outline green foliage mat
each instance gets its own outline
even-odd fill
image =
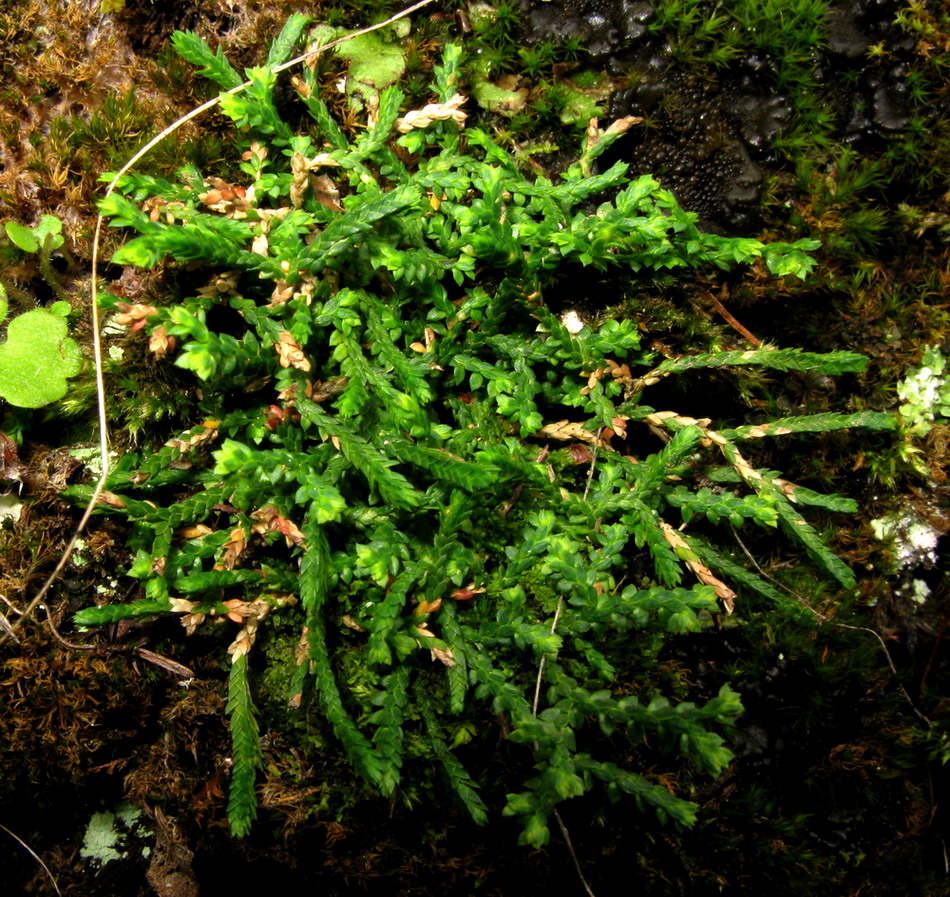
[[[737,559],[721,526],[780,528],[826,576],[848,589],[855,578],[802,515],[803,506],[853,511],[853,501],[800,489],[750,464],[738,448],[746,440],[851,427],[890,428],[886,414],[827,414],[726,429],[644,404],[651,386],[664,378],[741,365],[835,374],[863,369],[864,358],[848,351],[819,355],[787,350],[726,351],[653,363],[632,320],[611,320],[573,332],[545,305],[544,295],[567,265],[642,275],[763,260],[775,275],[806,275],[815,243],[770,244],[705,234],[650,176],[628,181],[623,165],[590,173],[623,125],[589,133],[578,161],[556,180],[524,171],[481,130],[467,129],[456,85],[460,50],[450,45],[435,75],[434,104],[405,114],[399,89],[385,89],[359,137],[350,140],[320,100],[315,72],[305,67],[293,85],[314,122],[299,134],[282,119],[274,102],[274,66],[288,58],[307,21],[295,15],[273,48],[266,67],[249,70],[250,87],[221,103],[242,133],[241,186],[186,167],[177,183],[129,174],[101,208],[114,224],[139,231],[112,259],[117,265],[177,265],[206,284],[172,306],[128,306],[106,297],[128,320],[146,319],[153,346],[199,377],[203,421],[152,453],[126,456],[110,481],[109,507],[129,520],[144,600],[79,611],[75,623],[88,626],[136,616],[179,615],[190,633],[212,616],[237,623],[227,701],[234,747],[229,816],[235,834],[248,834],[256,813],[255,780],[261,758],[250,651],[266,614],[295,615],[301,636],[287,673],[289,713],[321,715],[332,728],[354,771],[382,796],[406,787],[407,752],[436,758],[457,801],[479,825],[493,812],[446,734],[447,724],[501,714],[510,741],[525,747],[525,774],[502,810],[521,821],[523,844],[542,846],[557,803],[598,788],[680,826],[693,825],[698,807],[635,762],[642,745],[668,754],[670,766],[716,777],[732,759],[722,737],[741,711],[738,695],[727,687],[705,702],[680,701],[638,678],[641,662],[676,634],[710,627],[755,594],[806,621],[809,614]],[[179,34],[175,47],[226,90],[243,79],[194,35]],[[662,449],[643,448],[650,429],[663,437]]]
[[[79,345],[68,336],[67,316],[70,310],[69,303],[57,302],[49,309],[32,309],[13,318],[6,326],[6,339],[0,346],[0,397],[15,405],[26,408],[37,408],[61,399],[68,391],[67,379],[78,374],[82,366],[82,354]],[[0,323],[6,318],[8,302],[0,285]]]

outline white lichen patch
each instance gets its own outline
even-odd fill
[[[936,561],[936,547],[941,534],[940,530],[920,516],[915,510],[907,509],[870,521],[875,535],[880,541],[893,540],[895,567],[899,570],[921,565],[933,565]]]
[[[102,461],[99,445],[87,445],[77,447],[70,450],[69,454],[81,462],[94,477],[100,477],[102,472]],[[109,463],[111,469],[118,461],[118,455],[110,450],[109,453]]]
[[[0,524],[9,521],[14,522],[18,520],[23,506],[22,502],[12,493],[0,494]]]
[[[931,593],[931,589],[925,580],[914,578],[910,583],[907,589],[907,596],[915,603],[919,605],[923,605]]]
[[[928,347],[924,353],[921,366],[910,371],[905,379],[898,385],[898,394],[901,400],[900,413],[909,432],[919,436],[926,435],[935,423],[945,421],[950,415],[950,381],[947,377],[947,358],[935,347]]]
[[[115,807],[113,811],[107,810],[94,813],[88,824],[80,854],[83,858],[103,865],[127,855],[122,844],[124,833],[136,828],[142,815],[141,811],[129,802],[122,802]]]
[[[560,318],[561,324],[573,335],[578,334],[585,326],[585,322],[579,313],[575,310],[569,310],[562,314]]]
[[[83,554],[84,550],[88,547],[84,539],[78,538],[75,543],[73,553],[71,557],[71,561],[74,567],[79,568],[85,567],[89,562],[89,558]]]

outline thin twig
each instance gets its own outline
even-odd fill
[[[557,822],[580,882],[588,897],[596,897],[589,884],[584,874],[572,842],[568,829],[557,808],[553,807],[552,812]],[[535,690],[532,707],[532,716],[537,716],[539,704],[541,687],[546,659],[546,655],[542,654],[539,664]],[[554,633],[563,607],[563,596],[560,595],[551,627],[551,632]],[[536,752],[540,746],[536,741],[533,746]]]
[[[63,646],[74,650],[87,651],[92,651],[97,650],[97,645],[80,645],[71,642],[61,635],[53,618],[53,614],[48,604],[43,604],[47,617],[47,623],[52,634]]]
[[[595,442],[583,497],[584,502],[588,497],[595,469],[600,438],[604,428],[602,426],[597,433],[597,442]],[[532,715],[537,717],[537,712],[546,659],[546,655],[542,654],[539,664],[535,690],[532,709]],[[551,633],[554,634],[563,608],[563,596],[560,595],[551,626]],[[545,458],[547,448],[545,446]]]
[[[0,645],[13,636],[16,630],[43,600],[51,587],[58,579],[69,561],[84,531],[103,492],[110,472],[106,393],[104,381],[98,300],[98,275],[101,234],[104,220],[101,214],[97,217],[92,246],[90,287],[91,316],[99,431],[99,447],[101,472],[81,518],[56,566],[39,591],[29,603],[20,618],[11,624],[11,631],[0,632]],[[109,183],[102,198],[110,196],[121,178],[158,144],[188,122],[218,105],[222,96],[240,93],[252,85],[249,80],[200,105],[174,122],[149,141],[122,166]],[[352,32],[317,49],[308,51],[274,68],[275,75],[354,38],[383,28],[411,14],[435,0],[420,1],[380,23]]]
[[[551,810],[558,825],[581,884],[588,897],[596,897],[584,874],[572,842],[568,829],[556,807]],[[546,655],[542,654],[539,664],[532,706],[532,716],[537,716],[540,699],[540,694],[546,662]],[[598,431],[587,479],[583,500],[587,500],[594,475],[600,438],[604,428],[602,426]],[[560,595],[550,629],[551,633],[555,633],[564,604],[564,597]],[[535,751],[540,747],[536,741],[533,746]]]
[[[583,502],[587,500],[590,491],[595,470],[600,443],[602,434],[605,428],[602,425],[597,432],[591,462],[589,469],[583,497]]]
[[[36,861],[41,867],[48,877],[57,895],[62,896],[61,892],[55,878],[39,855],[28,846],[24,841],[8,828],[4,825],[0,823],[0,829],[2,829],[23,847]]]
[[[931,721],[918,709],[910,695],[900,680],[899,674],[890,652],[882,636],[875,630],[869,627],[857,626],[836,622],[831,625],[850,630],[866,632],[874,636],[880,644],[882,648],[897,685],[916,716],[925,724],[927,728],[931,728]]]
[[[553,810],[553,814],[558,824],[572,860],[579,879],[588,897],[596,897],[584,875],[580,865],[570,837],[569,832],[556,806]]]
[[[0,612],[0,628],[8,637],[12,638],[14,642],[19,642],[11,625],[4,614]]]
[[[824,623],[830,619],[812,607],[804,597],[773,577],[762,568],[740,537],[735,527],[730,524],[733,536],[742,551],[760,576],[791,596],[818,619]]]
[[[533,701],[532,706],[532,715],[537,716],[544,669],[546,664],[546,655],[542,654],[539,664]],[[552,622],[550,630],[552,634],[555,632],[563,606],[563,596],[559,596],[558,602]]]
[[[748,341],[757,348],[761,346],[761,341],[756,337],[743,325],[738,320],[723,304],[721,300],[710,291],[704,289],[702,291],[712,303],[721,316]]]
[[[821,621],[829,623],[833,626],[853,631],[862,631],[873,635],[879,642],[884,652],[887,662],[899,689],[916,716],[923,721],[927,728],[931,728],[931,721],[920,711],[902,683],[896,666],[889,650],[882,636],[875,630],[869,627],[855,626],[838,622],[819,612],[809,605],[806,599],[764,571],[740,538],[733,526],[733,535],[742,550],[760,575],[793,597]]]

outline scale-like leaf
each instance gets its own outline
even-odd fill
[[[225,57],[221,48],[213,52],[206,42],[193,32],[177,31],[172,34],[172,44],[178,54],[188,61],[197,66],[200,74],[214,81],[227,90],[233,89],[245,81]]]
[[[864,371],[868,362],[866,357],[857,353],[842,350],[828,353],[807,352],[799,349],[778,349],[762,348],[742,351],[728,351],[705,354],[690,355],[664,361],[655,370],[659,372],[670,373],[696,369],[756,365],[783,371],[803,371],[818,372],[831,375]]]
[[[229,718],[232,746],[232,760],[227,813],[231,831],[236,837],[243,837],[248,834],[257,815],[257,800],[255,790],[256,773],[262,759],[259,733],[250,691],[248,672],[248,654],[240,654],[232,663],[229,678],[226,712]]]

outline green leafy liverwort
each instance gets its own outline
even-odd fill
[[[950,418],[950,380],[947,376],[947,359],[936,346],[928,346],[925,350],[920,366],[910,371],[898,387],[898,394],[901,400],[900,413],[909,434],[916,436],[925,436],[935,425],[942,424]]]
[[[297,616],[301,634],[289,675],[291,712],[320,714],[367,787],[394,796],[405,783],[408,734],[439,762],[458,804],[480,825],[492,811],[446,734],[447,725],[505,718],[510,742],[524,746],[524,771],[502,812],[521,821],[523,844],[544,845],[557,804],[599,787],[679,826],[693,825],[698,806],[636,767],[639,745],[653,744],[686,774],[717,776],[732,759],[723,737],[742,709],[729,686],[699,703],[661,693],[659,684],[629,694],[640,657],[658,642],[707,626],[736,595],[787,601],[699,521],[780,528],[845,588],[854,578],[803,517],[802,506],[852,510],[850,500],[799,490],[748,463],[738,446],[754,439],[856,426],[890,428],[887,415],[821,415],[729,429],[646,406],[641,397],[665,377],[740,364],[835,373],[862,369],[865,359],[847,351],[818,355],[788,350],[716,353],[652,363],[632,320],[616,320],[572,334],[544,303],[545,292],[569,263],[618,273],[743,264],[763,256],[776,274],[806,275],[812,243],[770,244],[705,234],[652,177],[628,179],[623,165],[587,174],[619,132],[609,130],[589,138],[579,161],[556,179],[526,172],[482,130],[467,127],[456,85],[460,48],[449,45],[435,73],[434,104],[406,114],[397,87],[383,89],[374,116],[352,140],[332,118],[307,67],[294,84],[313,121],[295,129],[277,113],[272,67],[288,57],[306,22],[295,15],[246,90],[223,105],[241,131],[243,184],[229,185],[186,167],[178,183],[129,174],[102,207],[113,223],[139,232],[114,257],[115,264],[207,266],[209,284],[173,306],[139,309],[155,342],[177,349],[176,363],[200,378],[202,420],[151,453],[126,455],[108,485],[131,528],[132,576],[142,581],[145,599],[79,611],[76,622],[91,626],[130,617],[179,614],[191,632],[210,616],[228,616],[241,626],[233,643],[228,702],[234,761],[228,812],[233,832],[244,836],[255,818],[255,777],[261,757],[249,654],[266,613]],[[176,35],[175,46],[226,90],[242,79],[194,35]],[[564,443],[587,449],[596,463],[555,473],[544,456]],[[624,433],[650,424],[671,437],[661,451],[643,452]],[[243,325],[219,332],[210,314],[223,306]],[[610,189],[615,199],[581,211]],[[203,525],[184,539],[180,527]]]
[[[68,334],[67,316],[71,310],[69,302],[54,302],[48,309],[38,308],[29,310],[13,318],[7,325],[6,340],[0,346],[0,396],[14,405],[26,408],[38,408],[63,398],[68,390],[67,380],[80,372],[82,365],[82,354],[79,346]],[[7,318],[8,304],[4,288],[0,284],[0,323]]]

